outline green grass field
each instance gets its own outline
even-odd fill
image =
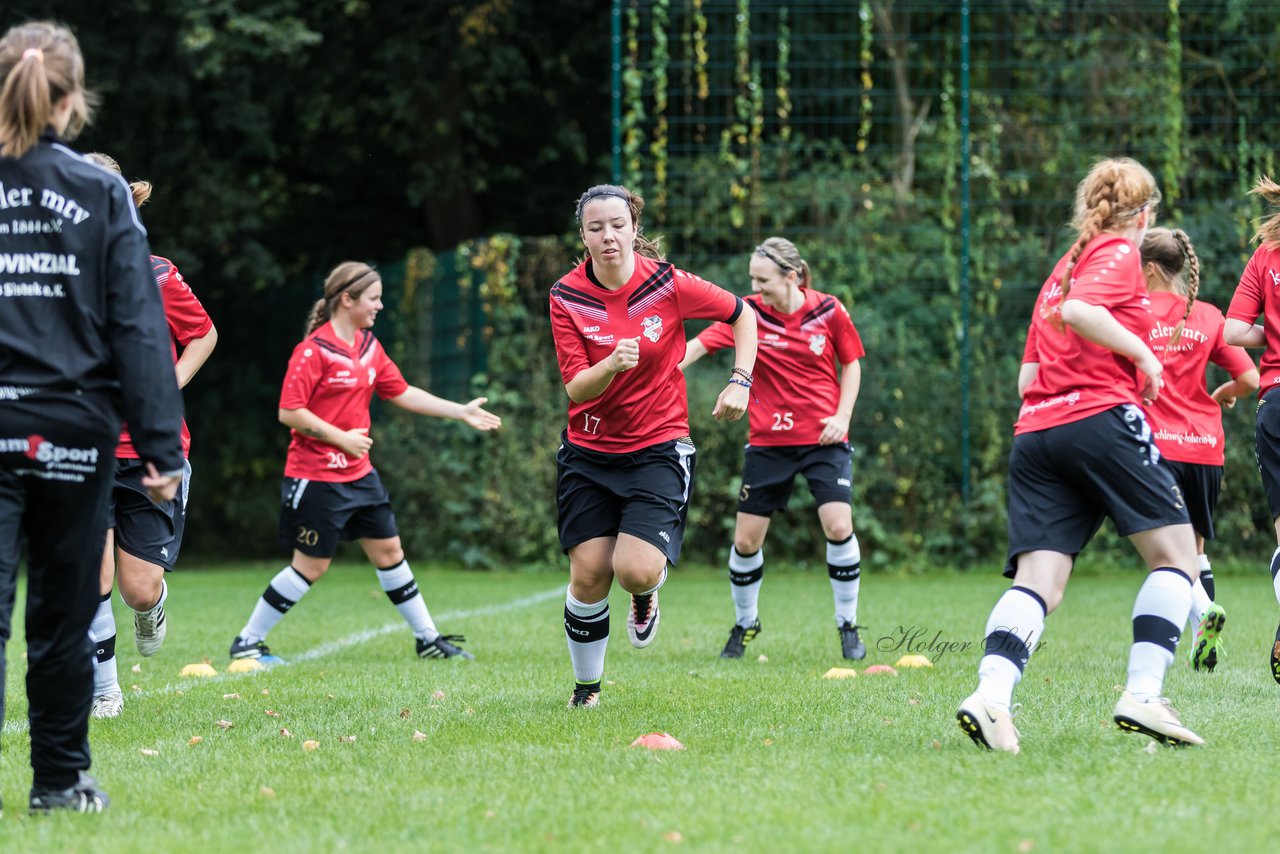
[[[9,807],[0,823],[0,849],[7,851],[200,851],[727,850],[1164,851],[1272,849],[1280,689],[1264,668],[1277,614],[1268,579],[1260,567],[1218,568],[1220,599],[1228,610],[1225,661],[1214,674],[1193,674],[1181,654],[1165,686],[1187,723],[1210,742],[1201,750],[1148,749],[1149,739],[1119,732],[1110,721],[1129,646],[1129,613],[1140,578],[1137,571],[1075,579],[1020,689],[1022,756],[977,751],[953,722],[956,704],[972,690],[985,617],[1005,584],[996,573],[864,578],[860,618],[869,626],[867,664],[897,661],[902,628],[967,649],[934,653],[934,669],[836,681],[821,675],[841,660],[824,572],[767,573],[761,601],[764,631],[740,662],[717,658],[733,616],[726,583],[720,572],[680,570],[663,590],[660,638],[645,651],[631,649],[625,634],[625,596],[616,594],[603,704],[593,711],[565,709],[572,682],[561,623],[563,578],[556,574],[417,573],[441,629],[466,634],[477,662],[418,661],[411,636],[365,566],[338,565],[278,627],[269,642],[291,665],[248,676],[225,675],[226,649],[275,567],[261,566],[172,576],[168,644],[151,660],[136,656],[128,613],[117,600],[121,680],[127,696],[124,716],[91,724],[94,770],[115,801],[106,815],[28,818],[25,807],[29,776],[20,642],[12,642],[0,791]],[[688,749],[660,754],[627,747],[650,730],[673,733]],[[208,658],[221,674],[212,680],[179,679],[181,665]]]

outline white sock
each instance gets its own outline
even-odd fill
[[[598,603],[582,603],[567,592],[564,616],[566,638],[576,681],[579,685],[597,683],[601,680],[609,633],[609,610],[607,597]]]
[[[90,639],[94,646],[94,698],[109,693],[119,691],[117,663],[115,656],[116,628],[111,605],[111,596],[109,592],[101,598],[90,629]]]
[[[1200,569],[1199,580],[1207,595],[1211,601],[1216,601],[1216,595],[1214,579],[1211,564],[1206,554],[1199,554],[1199,565]]]
[[[738,552],[735,546],[731,546],[728,564],[732,598],[734,603],[737,625],[748,627],[752,626],[758,618],[758,602],[762,579],[764,558],[762,549],[745,556]]]
[[[1270,566],[1270,570],[1273,581],[1273,586],[1278,603],[1280,603],[1280,547],[1278,547],[1273,555]]]
[[[150,608],[136,612],[143,614],[151,614],[161,608],[167,600],[167,581],[162,578],[162,588],[161,593],[156,603]]]
[[[1032,651],[1039,642],[1043,632],[1047,609],[1041,597],[1026,587],[1015,586],[1005,592],[993,608],[986,626],[983,658],[980,663],[978,691],[987,702],[1006,712],[1010,711],[1013,691],[1022,676]]]
[[[835,617],[837,628],[847,623],[856,625],[858,599],[860,584],[860,549],[856,535],[851,534],[848,539],[838,543],[828,540],[826,548],[826,556],[835,606]]]
[[[633,596],[651,596],[660,590],[660,589],[665,583],[668,577],[668,568],[664,565],[661,576],[656,584],[649,589],[638,594],[633,594]]]
[[[1191,586],[1187,577],[1174,568],[1159,568],[1149,573],[1136,598],[1133,610],[1133,644],[1130,652],[1126,688],[1137,700],[1145,702],[1160,696],[1165,673],[1172,662],[1181,631],[1181,626],[1190,606]]]
[[[249,643],[264,640],[277,623],[310,589],[311,583],[290,565],[281,570],[272,580],[256,604],[249,620],[240,633],[240,637]]]
[[[1212,602],[1198,575],[1191,586],[1191,605],[1188,620],[1188,626],[1193,632],[1207,611]]]
[[[377,575],[380,585],[410,627],[416,637],[428,642],[435,640],[440,634],[433,621],[411,570],[406,559],[391,567],[377,569]]]

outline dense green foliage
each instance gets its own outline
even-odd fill
[[[1194,0],[970,2],[968,43],[953,0],[864,0],[851,4],[765,0],[622,0],[619,162],[623,178],[650,198],[649,222],[675,263],[743,293],[747,250],[772,232],[793,238],[814,268],[816,283],[849,305],[868,350],[854,427],[856,524],[870,565],[986,560],[1003,540],[1005,464],[1016,402],[1014,383],[1031,298],[1072,237],[1065,227],[1076,180],[1095,157],[1130,153],[1150,165],[1166,195],[1160,221],[1187,229],[1202,255],[1204,297],[1224,307],[1247,254],[1258,203],[1244,195],[1256,175],[1274,171],[1280,11],[1272,4]],[[104,149],[158,188],[145,212],[155,250],[176,260],[219,324],[221,347],[188,391],[195,475],[188,550],[230,555],[270,551],[286,432],[274,422],[279,376],[323,273],[343,257],[384,260],[390,307],[378,329],[411,380],[455,398],[485,394],[508,426],[495,437],[378,409],[374,458],[390,483],[411,554],[440,554],[479,567],[554,562],[553,454],[565,408],[546,321],[546,290],[576,254],[568,208],[578,192],[608,175],[609,16],[601,2],[446,2],[125,0],[108,6],[52,1],[0,11],[0,24],[45,13],[68,21],[79,33],[103,108],[82,147]],[[726,545],[744,430],[708,418],[725,366],[708,359],[690,374],[691,411],[700,457],[687,557],[719,561]],[[1228,412],[1228,463],[1217,550],[1256,554],[1271,537],[1252,459],[1250,405]],[[799,559],[820,559],[818,531],[802,487],[790,519],[774,525],[769,549]]]
[[[120,670],[127,697],[121,718],[91,722],[93,770],[115,801],[105,815],[29,819],[24,808],[29,780],[22,667],[10,667],[8,720],[0,785],[6,808],[0,826],[6,852],[134,851],[143,846],[176,854],[238,852],[574,851],[578,850],[815,851],[869,851],[1191,851],[1209,834],[1220,851],[1272,851],[1275,827],[1263,819],[1274,803],[1275,686],[1265,668],[1275,609],[1266,576],[1221,566],[1219,590],[1229,616],[1226,660],[1211,674],[1193,673],[1181,653],[1165,684],[1184,721],[1209,742],[1203,749],[1147,751],[1148,739],[1119,732],[1109,720],[1123,673],[1137,573],[1082,574],[1053,618],[1018,690],[1022,755],[989,755],[974,748],[953,721],[957,704],[973,689],[984,616],[1003,585],[996,572],[864,577],[861,612],[871,663],[893,663],[911,646],[934,659],[933,669],[828,681],[821,674],[842,665],[825,571],[790,571],[778,560],[766,571],[760,605],[764,630],[741,661],[717,658],[734,615],[724,574],[681,568],[662,591],[663,620],[655,644],[639,652],[625,641],[625,594],[612,597],[613,625],[600,708],[566,710],[573,682],[560,619],[564,585],[540,573],[461,573],[417,564],[418,579],[442,630],[466,633],[475,662],[417,660],[410,635],[366,564],[340,563],[289,613],[269,641],[292,664],[248,678],[225,674],[227,645],[275,569],[268,565],[176,574],[171,581],[168,642],[153,659],[134,653],[128,612],[117,601]],[[634,738],[655,730],[675,735],[687,749],[663,754],[627,748]],[[212,680],[180,679],[180,667],[208,657],[220,675]],[[1202,780],[1214,781],[1209,792],[1190,791]]]

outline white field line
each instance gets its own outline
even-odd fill
[[[327,642],[292,656],[285,663],[273,665],[271,669],[328,657],[348,648],[359,645],[392,632],[406,630],[406,625],[402,619],[372,629],[366,630],[332,641]],[[565,595],[565,588],[561,586],[507,602],[475,608],[442,612],[436,619],[448,621],[499,614],[517,610]],[[144,697],[169,694],[179,691],[185,692],[201,686],[260,675],[264,671],[258,670],[239,674],[223,672],[213,677],[192,679],[181,683],[168,683],[162,687],[126,694],[126,700],[130,701]],[[6,722],[0,732],[6,736],[26,733],[28,729],[28,720]]]

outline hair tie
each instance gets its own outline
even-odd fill
[[[44,52],[38,47],[30,47],[25,50],[22,55],[23,60],[34,58],[43,64],[44,58]]]

